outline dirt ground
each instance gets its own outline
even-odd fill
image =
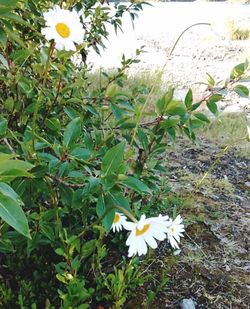
[[[185,219],[187,228],[184,241],[181,246],[181,253],[177,256],[170,255],[169,246],[163,243],[157,253],[157,257],[147,270],[159,274],[158,283],[160,287],[165,272],[169,278],[169,282],[165,287],[160,289],[158,296],[149,304],[142,303],[146,298],[145,294],[150,287],[139,288],[137,302],[132,301],[126,308],[136,309],[143,308],[159,309],[164,308],[180,308],[180,301],[185,298],[192,299],[198,308],[215,309],[245,309],[250,308],[250,257],[249,253],[250,243],[250,188],[248,184],[250,177],[250,160],[236,154],[234,149],[229,150],[217,163],[204,180],[200,181],[221,152],[221,146],[213,145],[207,141],[200,141],[200,147],[193,146],[183,139],[169,155],[170,161],[168,165],[170,175],[170,182],[172,186],[172,195],[177,197],[182,201],[178,210]]]

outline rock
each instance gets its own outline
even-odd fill
[[[249,188],[250,188],[250,182],[248,181],[249,182],[245,182],[245,186]]]
[[[180,303],[180,305],[181,309],[194,309],[196,308],[195,305],[194,301],[191,299],[183,299]]]

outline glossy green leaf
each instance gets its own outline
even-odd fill
[[[2,118],[1,120],[0,118],[0,137],[5,135],[7,130],[7,124],[8,124],[6,119]]]
[[[151,191],[148,186],[138,179],[134,177],[130,176],[127,177],[127,178],[121,181],[121,183],[129,188],[134,190],[140,193],[147,193],[151,194]]]
[[[194,116],[198,119],[204,122],[205,122],[209,123],[210,121],[206,115],[202,113],[198,112],[197,112],[193,114],[195,115]]]
[[[138,137],[141,144],[144,150],[146,150],[148,146],[148,140],[147,136],[142,129],[138,129]]]
[[[191,105],[192,107],[193,99],[193,94],[191,89],[189,89],[185,97],[185,100],[184,101],[187,108],[188,109],[190,109]]]
[[[94,239],[92,240],[90,240],[85,243],[84,244],[81,249],[81,258],[86,258],[93,254],[93,253],[96,248],[96,240]]]
[[[156,110],[158,114],[163,115],[164,115],[165,112],[167,107],[172,100],[173,98],[174,92],[174,88],[170,88],[163,97],[156,102]]]
[[[230,78],[235,79],[233,78],[237,78],[243,75],[247,69],[249,64],[247,60],[243,63],[241,63],[235,66],[232,70],[230,74]]]
[[[102,219],[102,223],[106,230],[109,231],[112,225],[115,214],[115,211],[113,202],[102,194],[102,195],[99,196],[96,207],[96,211],[99,218]]]
[[[59,131],[61,128],[60,120],[57,118],[47,118],[45,121],[45,123],[46,127],[53,131]]]
[[[185,105],[181,102],[176,100],[173,100],[173,101],[169,103],[165,111],[167,115],[174,116],[176,115],[183,116],[185,115],[186,111]]]
[[[63,138],[64,144],[67,148],[71,146],[72,146],[79,136],[81,131],[81,124],[80,117],[76,117],[78,118],[73,119],[67,126],[64,133],[64,137]]]
[[[17,231],[23,235],[29,238],[30,238],[30,234],[27,219],[21,207],[23,204],[20,198],[16,193],[11,187],[4,183],[0,183],[0,216],[3,220]]]
[[[19,0],[0,0],[0,14],[3,14],[8,12],[14,9],[16,5]]]
[[[34,166],[28,162],[24,162],[26,161],[12,159],[12,155],[0,154],[0,181],[8,182],[18,177],[32,177],[32,175],[27,171],[29,170]]]
[[[249,90],[246,86],[242,85],[238,85],[234,87],[234,90],[239,96],[248,98],[249,96]]]
[[[103,172],[107,175],[114,173],[117,171],[118,171],[123,159],[125,147],[125,142],[122,142],[120,143],[108,150],[103,158],[101,167]]]
[[[207,77],[207,81],[210,87],[214,87],[215,83],[215,81],[213,77],[208,73],[206,73]]]
[[[218,113],[218,108],[216,103],[212,102],[209,102],[208,100],[207,105],[208,109],[215,115],[217,116],[219,112]]]

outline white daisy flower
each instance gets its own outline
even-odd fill
[[[65,50],[70,51],[68,50],[76,51],[75,43],[80,45],[83,41],[84,35],[84,30],[82,25],[78,13],[75,11],[71,11],[63,9],[62,10],[59,6],[55,6],[54,8],[43,14],[46,22],[46,27],[42,29],[42,33],[46,38],[48,40],[54,40],[56,49],[61,50]]]
[[[166,229],[169,218],[168,216],[163,216],[159,215],[158,217],[154,217],[146,219],[146,215],[142,215],[139,222],[135,223],[129,222],[124,223],[124,228],[131,232],[126,242],[126,245],[129,246],[128,256],[131,257],[137,254],[140,256],[147,253],[147,244],[154,249],[158,246],[156,240],[163,241],[166,237]]]
[[[167,227],[167,236],[171,246],[176,249],[180,249],[179,248],[178,242],[180,242],[180,237],[181,237],[185,236],[182,234],[185,230],[184,231],[184,226],[182,223],[183,220],[182,219],[180,215],[179,215],[173,220],[171,219]]]
[[[113,220],[112,228],[113,232],[117,231],[118,232],[122,230],[124,223],[128,222],[126,220],[127,218],[122,214],[116,212]]]

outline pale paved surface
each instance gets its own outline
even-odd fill
[[[211,74],[218,81],[228,77],[233,66],[246,58],[250,58],[250,40],[244,41],[230,41],[226,25],[232,19],[237,23],[250,26],[250,5],[231,5],[223,3],[202,3],[194,2],[192,3],[154,3],[152,7],[146,6],[143,12],[139,13],[139,17],[135,22],[135,28],[133,29],[129,16],[125,16],[123,25],[124,32],[117,35],[111,30],[110,40],[106,42],[107,49],[103,52],[101,57],[94,54],[90,54],[89,61],[95,63],[94,68],[110,68],[119,66],[122,53],[129,57],[133,56],[136,48],[145,45],[146,52],[140,57],[141,62],[130,69],[129,74],[137,74],[138,71],[145,71],[154,74],[154,71],[159,71],[168,59],[169,53],[178,35],[187,27],[192,24],[202,22],[209,23],[213,26],[197,26],[188,31],[179,42],[169,60],[163,76],[163,83],[173,83],[179,90],[179,94],[181,97],[190,86],[198,96],[203,90],[198,83],[206,80],[206,73]],[[249,102],[245,99],[238,99],[237,96],[230,95],[222,108],[228,105],[237,105],[237,107],[233,107],[233,111],[249,110]]]

